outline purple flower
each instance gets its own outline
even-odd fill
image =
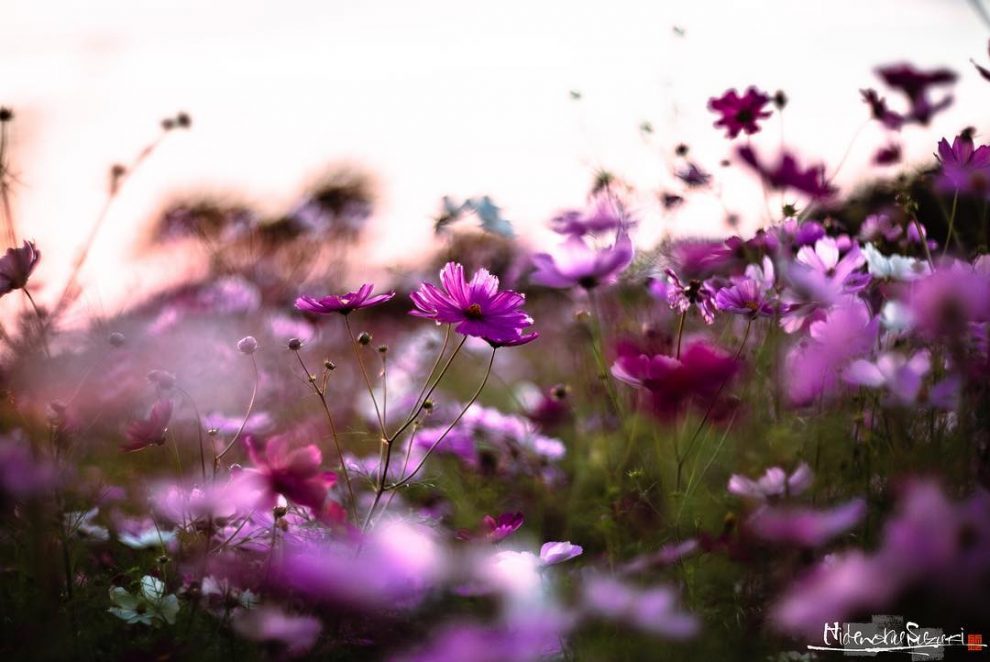
[[[737,474],[731,476],[728,485],[728,491],[733,494],[761,501],[771,497],[796,495],[806,490],[812,483],[813,475],[809,466],[805,463],[801,463],[789,476],[781,467],[773,467],[767,470],[762,477],[755,481]]]
[[[697,308],[706,324],[713,324],[714,320],[716,307],[713,289],[708,282],[702,282],[698,280],[691,280],[685,285],[673,270],[667,268],[665,272],[669,281],[666,290],[667,301],[671,308],[681,313],[686,313],[693,305]]]
[[[525,295],[512,291],[498,291],[499,280],[485,269],[479,269],[469,283],[465,280],[463,265],[449,261],[439,273],[443,290],[430,283],[423,283],[419,290],[410,295],[416,309],[409,313],[415,316],[434,320],[439,324],[455,324],[454,330],[464,335],[480,337],[493,344],[512,344],[524,335],[523,330],[531,325],[534,320],[521,309],[525,302]]]
[[[768,300],[766,291],[756,280],[749,278],[741,278],[735,280],[732,285],[721,289],[715,294],[715,305],[720,310],[748,316],[752,319],[760,316],[769,317],[775,314],[775,306]]]
[[[594,614],[629,625],[647,632],[675,639],[688,639],[696,635],[700,628],[700,623],[695,616],[680,609],[676,592],[672,589],[663,586],[645,589],[635,588],[612,578],[600,577],[589,577],[585,583],[582,601],[588,611]]]
[[[524,521],[523,513],[519,512],[509,512],[500,514],[497,518],[490,515],[485,515],[482,520],[482,528],[485,532],[486,538],[492,542],[498,542],[504,539],[513,533],[521,527]]]
[[[796,258],[787,271],[788,286],[781,299],[784,316],[780,325],[790,334],[817,320],[823,319],[827,310],[847,297],[863,290],[870,283],[870,276],[858,271],[867,261],[857,244],[853,244],[841,260],[838,243],[830,236],[817,241],[813,248],[805,245],[799,250]]]
[[[850,364],[843,373],[844,380],[852,384],[885,389],[890,393],[889,401],[896,405],[907,406],[930,403],[935,406],[952,410],[956,404],[959,381],[957,377],[950,377],[934,386],[930,391],[924,387],[924,380],[930,369],[931,359],[928,350],[921,350],[909,358],[893,352],[884,353],[874,362],[860,359]]]
[[[583,548],[578,545],[573,545],[568,541],[563,542],[547,542],[541,546],[540,555],[541,562],[545,565],[554,565],[565,562],[578,556],[583,553]]]
[[[855,499],[845,504],[822,511],[804,508],[766,506],[757,511],[747,522],[748,529],[756,536],[766,541],[781,544],[791,544],[803,547],[818,547],[855,526],[862,518],[866,511],[866,503],[861,499]]]
[[[596,235],[629,227],[632,223],[627,217],[620,203],[612,197],[603,195],[598,196],[589,210],[568,210],[553,218],[550,223],[550,227],[554,232],[571,237],[583,237],[587,235]]]
[[[975,148],[971,137],[965,134],[960,134],[954,138],[951,147],[944,137],[938,144],[938,159],[941,165],[941,170],[937,182],[938,187],[944,191],[955,191],[978,194],[990,197],[990,146],[985,145]]]
[[[164,444],[168,424],[172,415],[173,405],[170,399],[162,399],[155,403],[146,419],[131,421],[125,428],[124,434],[129,442],[121,445],[121,449],[128,452],[140,450],[149,446]]]
[[[31,274],[35,268],[40,258],[40,252],[36,247],[34,242],[24,241],[23,246],[19,248],[8,248],[4,256],[0,258],[0,297],[14,290],[24,288]]]
[[[770,116],[771,112],[765,109],[771,97],[751,86],[743,96],[739,96],[734,88],[725,92],[722,97],[714,97],[709,100],[708,105],[709,110],[721,116],[714,124],[715,128],[722,127],[726,129],[728,138],[736,138],[741,131],[751,135],[759,131],[758,121],[762,120]]]
[[[296,300],[295,305],[297,309],[307,312],[319,314],[339,313],[343,315],[347,315],[356,310],[373,306],[388,301],[395,296],[395,292],[391,292],[370,296],[375,286],[366,282],[356,292],[352,292],[342,295],[330,295],[320,298],[301,296]]]
[[[679,170],[675,173],[676,177],[685,183],[689,187],[701,187],[707,185],[711,179],[711,175],[700,168],[693,162],[689,162],[685,168]]]
[[[816,165],[805,168],[801,167],[794,156],[788,152],[782,152],[780,160],[776,166],[770,167],[762,163],[752,148],[748,145],[739,147],[738,152],[739,157],[757,172],[771,188],[778,190],[791,189],[801,192],[814,199],[830,197],[835,191],[825,179],[825,169],[823,165]]]
[[[621,272],[631,263],[633,255],[632,242],[624,229],[620,229],[613,246],[599,250],[590,245],[581,237],[573,236],[558,246],[552,253],[540,253],[533,256],[533,260],[536,270],[531,277],[532,283],[558,288],[568,288],[576,286],[589,290],[601,285],[614,282],[617,276]]]
[[[864,101],[870,106],[872,117],[883,124],[887,128],[896,131],[900,129],[908,119],[899,113],[890,110],[887,105],[886,100],[878,95],[876,91],[872,89],[863,89],[861,92]]]
[[[958,76],[949,69],[920,70],[907,63],[887,66],[877,69],[877,73],[887,85],[902,92],[907,98],[910,104],[910,112],[905,116],[906,121],[914,121],[926,127],[934,115],[952,104],[953,97],[948,95],[934,104],[929,97],[929,88],[938,86],[949,85],[955,82]]]
[[[785,358],[782,375],[791,403],[797,406],[807,406],[819,399],[834,394],[840,386],[839,375],[849,362],[866,354],[875,346],[880,321],[873,317],[865,303],[855,298],[850,298],[830,311],[824,319],[812,323],[809,329],[810,338],[799,343],[790,350]]]
[[[945,337],[956,341],[966,335],[967,325],[971,322],[984,322],[990,320],[990,274],[983,273],[966,263],[954,262],[950,265],[941,267],[929,276],[914,282],[908,297],[910,315],[922,335],[928,338]]]

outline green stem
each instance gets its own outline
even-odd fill
[[[372,385],[361,354],[361,346],[354,335],[347,315],[343,317],[351,346],[365,383],[368,392],[373,404],[379,424],[380,429],[383,440],[387,438],[385,423],[382,412],[379,407]]]
[[[953,233],[958,204],[959,192],[957,188],[954,195],[948,225],[948,230],[942,256],[944,260],[948,250],[949,244],[953,237]]]

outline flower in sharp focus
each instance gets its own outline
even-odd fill
[[[768,317],[775,315],[776,306],[769,300],[767,291],[754,279],[745,277],[735,279],[732,285],[722,288],[716,293],[714,301],[716,306],[719,310],[748,316],[754,319],[761,316]]]
[[[736,138],[741,131],[751,135],[759,131],[758,122],[770,116],[772,111],[766,109],[771,97],[751,86],[742,97],[733,89],[728,90],[720,97],[714,97],[709,100],[708,109],[720,115],[719,119],[714,123],[714,127],[722,127],[726,129],[728,138]]]
[[[990,145],[975,147],[972,138],[964,133],[955,137],[951,145],[943,137],[938,144],[938,157],[941,167],[936,183],[939,189],[950,192],[959,192],[977,194],[990,197]]]
[[[373,284],[365,283],[357,291],[339,295],[330,295],[319,298],[304,296],[299,297],[295,303],[295,307],[301,311],[318,314],[329,314],[336,313],[347,315],[356,310],[370,307],[390,300],[395,296],[395,292],[382,293],[375,295],[371,294],[374,288]]]
[[[165,437],[172,413],[173,405],[171,399],[161,399],[153,406],[147,418],[130,422],[125,428],[124,433],[128,443],[120,445],[123,451],[136,451],[154,445],[162,446],[165,442]]]
[[[449,261],[440,272],[442,289],[430,283],[423,283],[419,290],[409,295],[416,308],[409,313],[415,316],[434,320],[439,324],[453,324],[455,331],[464,335],[482,338],[492,344],[520,344],[525,329],[533,323],[532,318],[521,309],[526,300],[523,294],[508,290],[499,291],[499,280],[485,269],[479,269],[469,282],[465,279],[463,265]]]
[[[41,254],[32,241],[24,241],[23,246],[19,248],[9,248],[0,260],[0,297],[14,290],[24,288],[27,284],[29,278],[38,263]]]

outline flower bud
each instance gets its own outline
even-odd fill
[[[111,346],[117,348],[123,346],[125,343],[126,339],[123,333],[117,332],[113,332],[108,336],[108,341]]]
[[[324,366],[326,370],[331,371],[335,370],[336,366],[333,362],[328,359],[324,361]]]
[[[293,351],[297,351],[301,348],[303,343],[299,338],[293,338],[289,339],[288,344],[288,348]]]
[[[366,331],[360,333],[357,338],[357,342],[361,345],[366,346],[370,344],[372,340],[372,335]]]
[[[246,336],[237,343],[237,349],[242,353],[246,355],[251,355],[257,350],[258,344],[257,340],[252,336]]]
[[[386,345],[380,345],[377,349],[380,354],[386,354],[388,351],[388,346]]]

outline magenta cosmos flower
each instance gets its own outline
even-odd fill
[[[320,298],[316,298],[308,296],[300,296],[295,303],[296,308],[302,311],[319,314],[339,313],[343,315],[347,315],[356,310],[373,306],[388,301],[396,295],[393,291],[372,296],[373,284],[365,283],[355,292],[350,292],[343,295],[330,295]]]
[[[262,445],[248,440],[246,444],[249,456],[255,468],[245,472],[255,478],[263,493],[262,498],[266,506],[273,507],[279,494],[299,505],[311,508],[317,514],[321,513],[330,488],[335,484],[336,476],[331,472],[321,470],[322,454],[319,448],[314,444],[292,449],[286,437],[274,437]]]
[[[538,334],[523,331],[533,323],[532,318],[522,310],[525,300],[525,295],[512,291],[499,291],[499,280],[485,269],[479,269],[470,281],[465,280],[463,265],[449,261],[440,272],[442,289],[430,283],[424,283],[419,290],[409,295],[416,308],[409,313],[415,316],[434,320],[439,324],[454,324],[454,330],[464,335],[482,338],[494,346],[518,345],[535,340]]]
[[[805,194],[812,198],[823,198],[831,196],[835,191],[825,179],[825,169],[823,165],[818,165],[802,168],[792,154],[786,151],[782,152],[780,160],[776,166],[769,166],[761,162],[753,149],[748,146],[743,146],[738,149],[739,157],[757,172],[771,188],[778,190],[791,189]]]
[[[990,196],[990,146],[984,145],[975,148],[972,140],[966,133],[955,137],[951,146],[944,137],[938,144],[938,159],[941,165],[941,171],[937,181],[938,188],[944,191],[958,191],[966,193],[976,193]]]
[[[14,290],[24,288],[31,274],[35,268],[40,258],[40,253],[33,242],[24,241],[23,246],[19,248],[9,248],[0,260],[0,297]]]
[[[771,97],[751,86],[743,96],[739,96],[735,89],[730,89],[719,98],[713,97],[708,101],[708,109],[722,116],[714,123],[714,127],[722,127],[726,129],[728,138],[736,138],[741,131],[751,135],[759,131],[758,121],[770,116],[771,112],[765,109]]]
[[[621,228],[612,247],[597,249],[591,246],[582,238],[574,236],[562,243],[551,253],[541,253],[534,255],[533,260],[536,270],[531,277],[532,282],[554,288],[568,288],[576,286],[589,290],[601,285],[614,282],[618,274],[631,263],[633,255],[632,243],[627,233]]]
[[[149,446],[164,444],[167,427],[171,417],[173,409],[172,401],[168,399],[160,399],[152,408],[147,418],[130,422],[126,427],[124,433],[128,443],[121,445],[121,449],[128,452],[140,450]]]

